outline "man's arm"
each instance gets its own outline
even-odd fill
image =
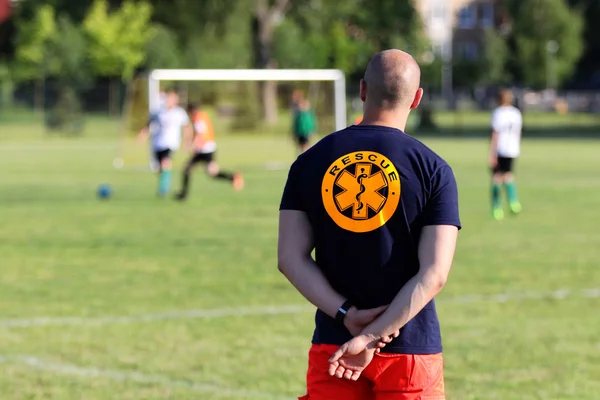
[[[491,168],[495,168],[497,163],[497,152],[498,138],[498,134],[499,133],[494,130],[493,130],[491,135],[490,146],[488,162]]]
[[[334,290],[329,283],[312,258],[311,253],[314,247],[312,232],[306,213],[295,210],[281,210],[279,218],[278,265],[279,269],[299,292],[311,303],[331,317],[334,318],[340,306],[347,300]]]
[[[422,231],[418,250],[420,266],[419,272],[406,283],[383,314],[364,329],[360,335],[364,335],[373,342],[396,332],[421,311],[442,289],[446,283],[453,259],[457,240],[458,230],[457,226],[443,225],[425,226]]]
[[[299,292],[310,302],[333,319],[346,299],[334,290],[312,258],[311,253],[314,247],[311,227],[305,212],[297,210],[281,210],[279,222],[278,265],[279,269]],[[371,309],[359,310],[352,306],[348,311],[344,319],[344,326],[354,336],[359,334],[365,327],[386,310],[386,306],[379,307]],[[379,349],[397,337],[397,333],[388,337],[381,338],[374,346]]]
[[[498,133],[496,128],[498,116],[495,111],[492,115],[491,126],[492,131],[490,141],[490,145],[488,157],[488,164],[490,168],[495,168],[497,164],[497,155],[498,137]]]
[[[146,141],[150,134],[150,133],[149,129],[152,122],[156,119],[156,115],[155,114],[151,114],[148,118],[147,122],[146,123],[140,130],[137,136],[137,140],[140,142]]]

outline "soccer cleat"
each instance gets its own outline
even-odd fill
[[[522,207],[520,202],[517,201],[515,202],[510,203],[509,207],[511,212],[514,214],[518,214],[522,211]]]
[[[180,192],[181,193],[177,193],[174,197],[174,199],[179,201],[183,201],[187,199],[187,194]]]
[[[504,212],[502,208],[494,208],[492,212],[492,215],[495,220],[503,220],[504,218]]]
[[[233,177],[233,188],[237,191],[239,191],[243,189],[244,187],[244,181],[243,176],[239,173],[235,173]]]

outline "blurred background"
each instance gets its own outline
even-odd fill
[[[189,201],[183,205],[155,196],[156,177],[148,169],[149,146],[135,142],[135,136],[148,119],[148,76],[153,69],[339,69],[345,74],[347,124],[363,113],[357,86],[370,57],[379,50],[396,47],[412,53],[421,66],[425,100],[411,116],[407,130],[443,156],[454,169],[459,184],[463,225],[452,277],[438,302],[445,343],[448,399],[600,399],[600,274],[598,266],[600,235],[600,53],[600,1],[591,0],[0,0],[0,371],[0,399],[291,399],[302,394],[313,312],[276,270],[277,208],[289,166],[297,154],[291,138],[291,96],[296,89],[305,93],[318,117],[317,139],[335,130],[334,83],[325,81],[254,82],[162,81],[161,90],[176,88],[182,104],[194,101],[209,113],[215,126],[219,164],[243,173],[247,188],[239,193],[196,172]],[[487,165],[491,113],[499,87],[513,88],[516,106],[524,113],[523,150],[516,169],[524,212],[499,223],[489,218],[489,173]],[[182,150],[175,157],[175,187],[187,154]]]

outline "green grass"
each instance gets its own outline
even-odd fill
[[[264,167],[269,160],[290,161],[295,151],[285,139],[223,136],[220,141],[219,159],[223,167],[243,170],[248,188],[235,194],[229,186],[206,179],[200,172],[194,178],[191,200],[185,204],[155,198],[155,176],[130,169],[112,170],[115,141],[101,134],[110,125],[93,124],[98,134],[89,139],[39,139],[34,127],[12,125],[10,138],[0,142],[0,248],[1,260],[0,321],[17,318],[122,316],[176,311],[306,304],[276,269],[277,208],[287,171],[268,171]],[[525,212],[499,223],[489,219],[485,140],[429,140],[425,142],[445,157],[454,168],[459,184],[463,226],[450,282],[437,300],[445,346],[446,380],[449,400],[490,399],[597,399],[600,392],[600,299],[585,297],[579,290],[600,287],[599,251],[600,187],[598,141],[525,141],[517,175]],[[311,312],[277,315],[255,315],[189,319],[181,318],[145,322],[8,327],[0,323],[0,391],[2,399],[247,399],[288,398],[303,394],[306,357],[314,321]],[[461,303],[453,300],[460,296],[531,292],[548,293],[562,288],[575,291],[563,300],[549,298]],[[95,199],[95,188],[104,181],[113,184],[114,197],[106,203]],[[142,158],[144,148],[130,148]]]

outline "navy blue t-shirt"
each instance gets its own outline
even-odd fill
[[[299,210],[306,213],[311,223],[315,242],[315,261],[334,289],[361,310],[389,304],[406,283],[419,269],[418,244],[422,228],[428,225],[454,225],[460,229],[457,188],[453,172],[445,161],[422,143],[397,129],[380,126],[359,125],[350,127],[327,136],[298,158],[291,167],[280,206],[280,210]],[[407,354],[434,354],[442,351],[441,334],[434,301],[430,301],[425,308],[403,327],[398,338],[384,348],[383,352]],[[351,333],[319,309],[316,314],[316,326],[312,343],[341,345],[352,338]]]

